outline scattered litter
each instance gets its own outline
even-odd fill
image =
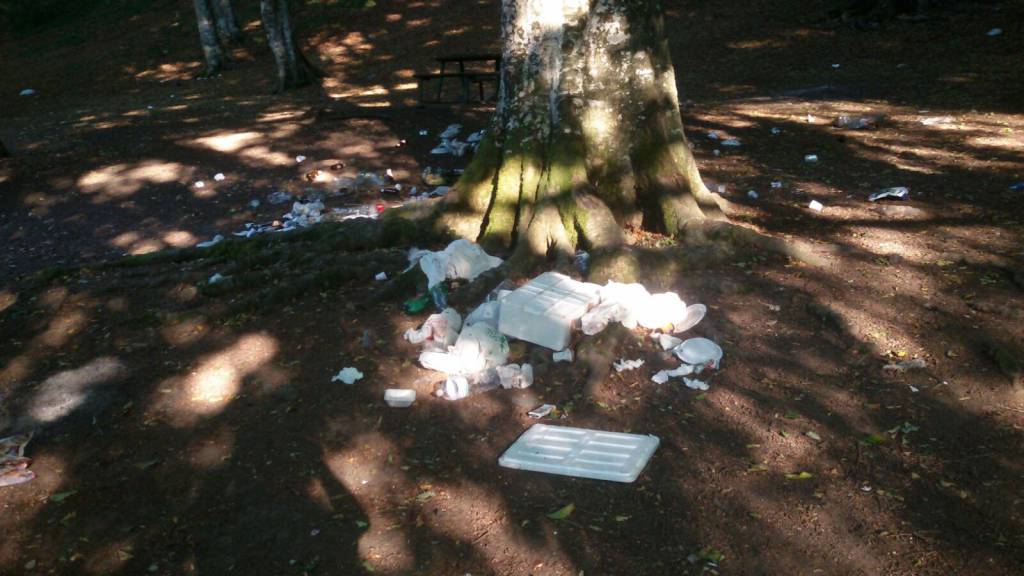
[[[0,439],[0,487],[11,486],[31,481],[36,477],[34,472],[28,470],[33,460],[24,456],[25,448],[32,438],[32,433],[12,436]]]
[[[622,359],[613,363],[614,370],[619,373],[636,369],[644,365],[644,359],[638,359],[631,360],[627,359]]]
[[[809,155],[805,155],[804,160],[807,162],[817,162],[819,159],[817,155],[815,154],[807,154]]]
[[[696,379],[688,378],[684,377],[683,379],[684,383],[688,388],[696,390],[705,391],[709,389],[709,385],[704,381]]]
[[[598,302],[600,289],[597,285],[578,282],[559,273],[547,272],[537,277],[508,295],[502,300],[499,330],[506,335],[546,347],[552,350],[563,350],[568,344],[574,323],[587,313],[588,308]]]
[[[806,431],[805,435],[815,441],[819,442],[823,439],[821,439],[820,435],[813,431]]]
[[[442,185],[434,188],[428,195],[432,197],[438,197],[447,195],[451,188],[450,186]]]
[[[781,133],[781,129],[777,128],[778,127],[774,127],[772,128],[771,129],[771,134],[775,135],[779,135]]]
[[[462,125],[456,123],[448,126],[439,136],[442,139],[449,139],[453,138],[458,135],[462,128]]]
[[[900,362],[888,364],[883,367],[883,370],[903,373],[913,369],[924,369],[927,365],[925,360],[919,358]]]
[[[1009,190],[1014,191],[1019,191],[1024,190],[1024,182],[1019,182],[1014,184],[1009,187]]]
[[[757,192],[753,190],[749,190],[747,194],[749,198],[754,199],[758,199],[759,197],[758,193]]]
[[[428,341],[438,342],[444,348],[455,344],[462,326],[462,319],[460,314],[452,308],[448,308],[440,313],[431,315],[418,330],[410,329],[405,332],[404,338],[415,345]]]
[[[889,197],[901,199],[906,198],[909,193],[909,189],[905,187],[891,187],[872,194],[869,196],[868,200],[872,202]]]
[[[1001,35],[1004,31],[1000,28],[993,28],[986,33],[987,36],[993,37]]]
[[[215,181],[222,181],[226,178],[224,174],[222,173],[218,173],[213,176]]]
[[[227,277],[219,273],[215,273],[208,278],[207,284],[212,285],[224,281]]]
[[[524,389],[532,386],[533,382],[533,370],[532,365],[525,363],[521,365],[517,364],[509,364],[501,366],[497,366],[495,370],[499,379],[501,387],[505,389]]]
[[[203,249],[211,247],[218,244],[224,240],[224,236],[217,234],[211,240],[199,243],[197,243],[195,247]]]
[[[259,208],[261,204],[260,200],[256,199],[252,199],[249,203],[250,208],[254,210]]]
[[[467,142],[472,143],[477,143],[481,141],[486,133],[485,129],[471,134],[467,137]]]
[[[501,303],[497,300],[483,302],[466,317],[466,325],[483,322],[497,329],[500,321],[500,317]]]
[[[194,187],[200,189],[205,187],[205,183],[202,181],[197,181],[194,183]]]
[[[570,348],[566,348],[566,349],[553,353],[552,358],[553,362],[557,363],[560,362],[572,362],[574,359],[574,351]]]
[[[425,136],[429,135],[429,131],[425,129],[420,129],[418,133],[421,136]]]
[[[351,385],[358,380],[362,379],[364,375],[357,369],[353,367],[345,367],[338,374],[331,378],[331,382],[340,381],[347,385]]]
[[[289,192],[283,191],[276,191],[267,196],[267,200],[270,204],[274,205],[278,205],[287,203],[292,201],[293,196]]]
[[[411,406],[416,399],[416,390],[412,389],[386,389],[384,393],[384,401],[391,407],[402,408]]]
[[[440,396],[452,401],[462,399],[468,397],[470,393],[470,385],[468,379],[460,376],[448,378],[441,389],[438,391]]]
[[[831,65],[833,69],[839,69],[841,66],[841,64],[837,63],[835,63]]]
[[[782,188],[783,184],[781,181],[772,181],[770,184],[771,188],[775,189],[779,189]]]
[[[374,278],[378,281],[384,281],[388,279],[386,272],[381,272],[377,274],[376,274]]]
[[[733,147],[737,147],[741,146],[740,140],[736,139],[729,139],[721,141],[721,146]]]
[[[555,410],[556,406],[551,404],[544,404],[526,413],[530,417],[536,419],[540,419],[551,414]]]
[[[288,230],[297,227],[308,227],[314,224],[321,222],[324,205],[322,201],[315,201],[306,203],[298,202],[294,202],[291,211],[283,216],[284,222],[284,229]]]
[[[502,259],[489,255],[477,245],[465,239],[454,240],[444,251],[434,252],[418,250],[409,254],[412,259],[414,253],[421,269],[428,278],[428,288],[432,288],[446,279],[463,279],[472,281],[480,274],[498,266],[502,263]]]
[[[912,385],[909,386],[910,391],[914,393],[918,393],[919,391],[920,390],[916,387]]]
[[[726,185],[721,184],[717,186],[717,193],[722,194],[726,193],[727,188]]]
[[[707,311],[707,307],[699,303],[686,306],[684,315],[682,320],[674,322],[672,329],[673,333],[681,333],[686,331],[700,323],[706,315]]]
[[[499,459],[499,465],[508,468],[595,479],[630,483],[635,481],[661,442],[657,436],[619,433],[585,429],[535,424],[514,442]]]
[[[832,122],[835,127],[854,130],[869,129],[875,128],[879,119],[874,116],[855,116],[841,115]]]
[[[926,126],[930,126],[946,124],[954,122],[953,118],[949,116],[945,116],[941,117],[930,117],[919,120],[921,124]]]
[[[419,356],[420,363],[425,368],[452,375],[466,376],[471,375],[476,376],[487,369],[504,365],[508,357],[509,347],[507,339],[499,332],[484,322],[465,327],[458,336],[454,345],[442,351],[426,349]]]
[[[720,156],[721,152],[719,149],[714,149],[713,151],[713,155],[717,157],[718,156]]]
[[[696,367],[688,364],[683,364],[672,370],[662,370],[658,372],[651,378],[654,383],[661,384],[667,383],[670,378],[687,376],[694,373],[696,371]]]
[[[685,341],[673,350],[679,359],[688,364],[707,366],[717,369],[723,354],[722,349],[714,342],[706,338],[692,338]]]
[[[35,90],[30,88],[20,90],[19,95],[22,96],[31,96],[37,93],[36,92]]]
[[[714,131],[710,131],[707,136],[709,139],[714,140],[719,140],[719,135]]]
[[[298,155],[294,158],[296,163],[301,163],[305,161],[307,159],[306,156],[302,155]]]
[[[659,343],[663,350],[671,350],[682,344],[682,339],[670,335],[656,332],[657,333],[652,334],[652,338]]]
[[[824,205],[817,201],[818,200],[813,200],[809,203],[808,207],[813,210],[821,212],[824,208]]]

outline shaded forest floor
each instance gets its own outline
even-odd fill
[[[0,162],[0,433],[31,428],[34,481],[0,490],[0,574],[702,574],[1019,574],[1024,561],[1024,391],[1019,364],[1024,358],[1024,191],[1010,187],[1024,180],[1024,9],[1019,2],[945,4],[925,21],[894,20],[868,32],[822,22],[817,2],[666,3],[687,131],[706,182],[736,204],[732,219],[771,233],[810,240],[827,255],[828,266],[813,269],[764,255],[667,279],[652,273],[648,285],[709,306],[709,315],[691,334],[715,339],[725,350],[723,368],[706,393],[648,380],[664,357],[641,333],[625,338],[616,357],[646,359],[645,368],[611,376],[588,395],[583,364],[553,364],[544,350],[514,345],[513,359],[537,365],[537,383],[523,392],[497,391],[456,402],[430,397],[439,375],[420,368],[402,333],[425,317],[404,314],[399,298],[382,299],[374,274],[404,269],[409,239],[384,235],[367,222],[324,224],[307,232],[233,240],[202,253],[191,245],[281,216],[287,208],[266,201],[272,192],[324,192],[305,175],[344,162],[344,174],[391,169],[399,182],[423,189],[422,169],[463,167],[469,159],[429,154],[444,126],[460,121],[466,133],[487,126],[487,106],[416,107],[412,73],[432,69],[435,54],[496,49],[497,3],[388,2],[357,12],[311,2],[295,14],[302,36],[330,73],[325,85],[271,97],[269,60],[258,41],[238,52],[236,65],[216,80],[190,80],[199,65],[189,3],[167,0],[120,24],[98,17],[74,31],[59,28],[5,41],[0,136],[17,154]],[[662,443],[637,483],[624,485],[504,470],[496,459],[532,422],[524,413],[544,401],[567,409],[559,424],[658,435]],[[416,387],[420,399],[407,411],[383,405],[384,388]],[[884,115],[875,130],[841,130],[830,123],[840,115]],[[330,206],[402,203],[405,195],[331,197]],[[907,200],[868,202],[868,194],[895,185],[911,189]],[[329,381],[343,366],[358,366],[366,378],[351,387]],[[884,364],[922,358],[926,367],[902,373],[883,370]],[[576,510],[563,521],[546,517],[571,502]],[[259,37],[252,14],[242,14],[252,37]],[[236,281],[208,286],[216,272]],[[639,245],[671,242],[644,234]]]

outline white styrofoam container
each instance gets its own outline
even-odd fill
[[[619,433],[541,424],[535,424],[514,442],[499,459],[499,465],[503,467],[571,476],[629,483],[635,481],[660,443],[657,436]]]
[[[416,400],[416,390],[412,389],[386,389],[384,395],[384,399],[387,404],[392,407],[409,407]]]
[[[547,272],[535,278],[528,283],[509,294],[501,300],[499,331],[508,336],[543,346],[556,351],[563,350],[568,345],[574,323],[600,300],[600,287],[594,284],[582,283],[556,272]]]

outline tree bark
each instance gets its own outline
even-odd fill
[[[275,91],[279,92],[309,84],[319,75],[317,70],[309,63],[298,48],[293,36],[287,0],[260,0],[261,20],[266,31],[269,45],[274,56],[277,76]]]
[[[238,26],[233,7],[230,0],[210,0],[210,4],[215,18],[216,26],[216,30],[221,42],[224,46],[228,46],[241,43],[243,39],[242,33]]]
[[[225,59],[223,51],[219,42],[216,28],[208,0],[194,0],[193,2],[196,14],[199,37],[206,64],[205,75],[210,76],[214,75],[222,69]]]
[[[653,0],[504,0],[502,7],[502,61],[498,103],[490,130],[459,182],[440,222],[457,233],[474,236],[485,245],[515,247],[517,254],[536,256],[571,252],[575,247],[608,248],[623,243],[623,226],[633,226],[678,235],[692,223],[723,217],[718,198],[705,188],[683,132],[674,73],[659,4]]]

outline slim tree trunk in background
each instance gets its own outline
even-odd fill
[[[622,226],[637,226],[670,234],[680,234],[710,218],[723,219],[718,197],[705,188],[683,132],[675,78],[659,4],[654,0],[503,0],[501,25],[503,44],[499,98],[491,129],[458,184],[441,221],[448,229],[491,245],[515,246],[518,252],[540,257],[553,251],[570,254],[574,247],[612,248],[623,243]]]
[[[221,42],[224,46],[228,46],[240,43],[243,38],[241,31],[238,26],[233,7],[230,0],[210,0],[210,1],[216,24],[216,29]]]
[[[1,139],[0,142],[0,158],[7,157],[11,156],[10,152],[7,150]]]
[[[211,10],[207,0],[193,0],[195,9],[200,42],[202,47],[206,64],[205,75],[213,75],[219,72],[223,66],[225,57],[219,41]]]
[[[269,45],[274,56],[277,74],[276,89],[279,92],[309,84],[319,74],[308,62],[299,50],[294,40],[290,19],[287,0],[260,0],[261,20],[266,31]]]

